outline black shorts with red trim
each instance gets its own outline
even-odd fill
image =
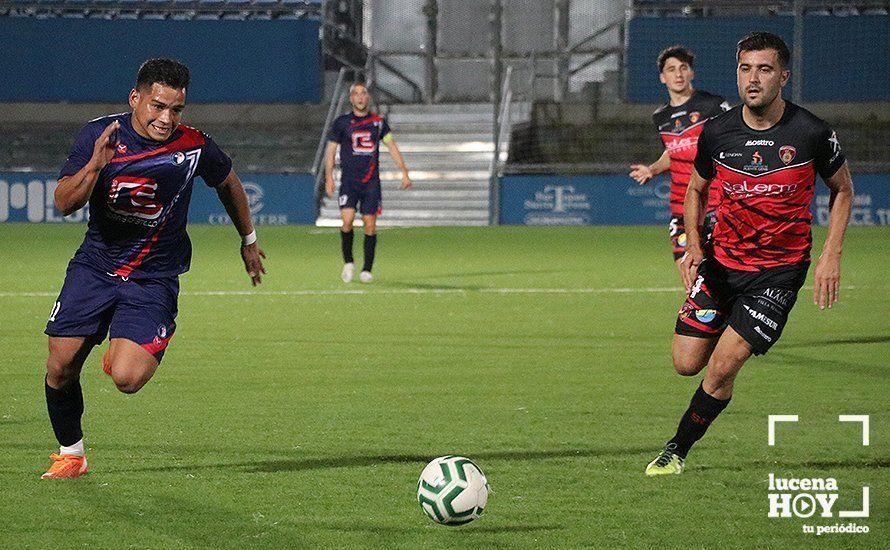
[[[699,267],[697,279],[678,314],[675,332],[681,335],[704,338],[718,337],[730,325],[751,347],[754,355],[763,355],[779,339],[805,279],[809,266],[808,262],[753,272],[728,269],[712,258],[706,258]]]
[[[674,261],[679,260],[685,254],[686,238],[684,219],[682,215],[671,216],[669,223],[669,235],[673,249]],[[707,250],[716,221],[716,211],[710,211],[706,213],[702,234],[702,244],[704,249]]]

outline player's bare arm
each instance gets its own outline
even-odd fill
[[[114,132],[119,129],[120,123],[116,120],[109,124],[96,140],[90,161],[74,175],[64,177],[59,180],[54,196],[56,208],[64,215],[68,215],[82,208],[89,199],[101,171],[114,156],[118,142],[113,139]]]
[[[704,256],[701,244],[701,237],[699,231],[699,223],[688,223],[686,227],[686,251],[681,261],[681,276],[687,293],[689,292],[696,277],[698,267]],[[684,220],[701,220],[705,210],[711,180],[707,180],[698,174],[697,170],[693,168],[684,201]]]
[[[850,172],[846,162],[836,173],[824,181],[831,191],[830,198],[830,211],[828,231],[822,252],[817,262],[814,274],[814,285],[813,296],[814,304],[818,305],[820,309],[831,308],[838,298],[840,285],[840,265],[843,240],[851,213],[853,194],[853,186]]]
[[[386,135],[383,140],[383,141],[387,146],[389,152],[395,163],[402,173],[401,184],[400,188],[403,190],[409,189],[412,185],[407,167],[395,141],[391,134]]]
[[[335,158],[338,146],[338,143],[334,141],[328,141],[325,153],[325,191],[328,198],[332,198],[335,190],[335,185],[333,175],[335,163]]]
[[[257,245],[249,208],[249,204],[242,184],[235,171],[231,170],[225,180],[216,187],[218,195],[234,225],[243,239],[252,237],[252,242],[244,242],[241,247],[241,254],[246,270],[254,287],[261,282],[262,275],[266,273],[262,260],[266,258],[265,253]]]
[[[642,185],[646,184],[654,177],[669,170],[670,166],[670,157],[666,148],[658,160],[650,165],[636,164],[631,165],[631,169],[629,176]]]

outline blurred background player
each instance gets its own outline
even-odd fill
[[[360,277],[362,283],[372,282],[372,270],[377,241],[376,220],[382,211],[382,197],[379,170],[379,151],[381,142],[385,143],[395,163],[402,172],[400,189],[409,189],[412,185],[408,171],[387,123],[381,116],[370,111],[370,94],[364,84],[356,83],[350,87],[349,96],[353,111],[337,118],[332,125],[325,154],[326,193],[328,197],[333,197],[335,186],[333,175],[336,150],[340,147],[341,182],[339,192],[339,204],[342,222],[341,231],[341,243],[344,266],[340,275],[344,282],[351,282],[354,276],[353,239],[353,226],[357,208],[361,212],[364,229],[364,261]]]
[[[696,219],[706,204],[709,185],[722,190],[710,254],[704,255],[698,226],[687,226],[687,250],[681,266],[688,297],[678,313],[672,352],[675,369],[682,375],[694,376],[707,366],[702,382],[681,419],[676,434],[646,469],[646,475],[681,474],[688,451],[729,403],[737,374],[751,355],[763,355],[778,341],[806,277],[810,261],[812,215],[810,211],[817,173],[831,190],[829,225],[823,249],[815,269],[813,300],[820,308],[831,307],[838,297],[842,243],[851,212],[853,193],[851,175],[835,134],[822,119],[782,98],[781,92],[788,80],[790,52],[783,40],[774,34],[759,32],[746,36],[737,45],[737,83],[743,104],[708,121],[703,128],[685,201],[685,219]]]
[[[45,390],[49,417],[61,450],[42,478],[75,478],[87,472],[81,422],[84,406],[79,376],[87,355],[110,331],[110,344],[102,364],[121,392],[131,394],[142,388],[153,376],[176,329],[178,276],[189,269],[192,248],[186,231],[188,207],[195,175],[214,188],[242,238],[240,252],[246,269],[254,285],[261,282],[263,252],[258,248],[245,193],[229,157],[204,133],[180,124],[190,77],[188,67],[169,59],[150,59],[141,66],[128,101],[133,112],[107,116],[89,122],[79,134],[61,170],[54,205],[66,216],[90,203],[90,216],[86,237],[69,264],[62,289],[44,331],[50,337]]]
[[[651,165],[633,164],[629,175],[643,186],[654,177],[669,170],[671,178],[670,189],[670,214],[669,231],[676,267],[680,270],[680,261],[685,251],[686,238],[683,211],[683,202],[697,148],[698,137],[706,120],[729,109],[728,103],[721,97],[693,88],[694,70],[694,54],[682,45],[674,45],[660,52],[657,62],[661,81],[667,89],[670,101],[653,112],[652,119],[665,147],[663,154]],[[705,236],[709,235],[713,226],[715,210],[720,196],[720,190],[715,187],[711,189],[705,221]]]

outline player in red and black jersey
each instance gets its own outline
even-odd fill
[[[355,83],[350,88],[350,101],[353,111],[337,118],[330,129],[325,156],[326,194],[332,199],[335,188],[333,172],[336,152],[340,150],[341,181],[339,191],[339,203],[342,221],[341,232],[341,247],[344,264],[340,278],[348,284],[354,277],[353,238],[353,225],[357,209],[361,213],[364,230],[364,255],[360,281],[364,283],[371,282],[377,240],[376,229],[376,219],[382,212],[382,195],[379,171],[379,154],[381,142],[386,144],[389,152],[402,174],[400,189],[409,189],[412,185],[407,168],[387,122],[383,117],[370,111],[370,95],[364,83]]]
[[[666,86],[670,101],[653,112],[652,119],[665,147],[663,155],[652,165],[633,164],[629,175],[641,185],[645,184],[658,174],[670,171],[670,211],[669,234],[673,248],[674,259],[678,269],[685,249],[686,238],[683,211],[683,202],[697,148],[697,143],[705,121],[729,109],[728,103],[721,97],[693,88],[694,70],[694,54],[685,47],[677,45],[664,49],[657,58],[661,82]],[[713,223],[713,213],[719,200],[719,191],[712,190],[707,211],[705,235],[709,233]]]
[[[816,264],[813,300],[822,309],[832,306],[838,298],[842,241],[850,215],[853,193],[851,176],[836,136],[826,123],[804,109],[782,99],[780,90],[788,81],[789,49],[779,36],[758,31],[739,41],[737,78],[743,104],[707,122],[700,137],[694,167],[686,195],[684,213],[686,219],[697,219],[705,207],[709,187],[720,189],[721,195],[712,242],[713,253],[705,258],[698,227],[687,227],[687,250],[680,267],[688,295],[678,314],[672,351],[675,368],[682,375],[694,376],[707,367],[704,377],[675,433],[659,456],[646,468],[647,475],[680,474],[688,450],[729,403],[737,374],[750,356],[764,354],[779,338],[808,271],[812,241],[810,209],[817,173],[831,190],[829,228],[821,256]]]

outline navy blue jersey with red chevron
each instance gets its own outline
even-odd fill
[[[114,119],[121,123],[116,138],[119,142],[114,157],[101,171],[89,200],[89,222],[85,238],[73,260],[104,271],[125,277],[146,278],[176,276],[189,270],[191,246],[186,230],[187,216],[194,177],[199,176],[212,188],[228,177],[232,165],[231,159],[204,133],[183,125],[178,126],[169,139],[160,143],[141,136],[133,129],[130,113],[103,117],[89,122],[80,132],[59,175],[59,179],[77,173],[92,157],[95,140]]]
[[[682,216],[685,194],[689,182],[696,153],[699,135],[706,120],[729,109],[729,105],[722,97],[697,89],[686,102],[677,106],[666,104],[655,111],[652,116],[653,122],[669,155],[671,180],[670,193],[670,210],[672,215]],[[720,195],[713,192],[709,198],[708,210],[715,209]]]
[[[836,136],[827,123],[799,106],[786,102],[782,118],[768,130],[754,130],[747,126],[742,117],[742,106],[736,107],[708,121],[705,125],[699,138],[695,167],[699,174],[719,189],[722,195],[717,211],[717,221],[712,236],[714,256],[721,264],[733,269],[752,271],[809,261],[812,240],[810,204],[814,195],[816,173],[825,180],[835,174],[846,161]]]
[[[338,143],[340,147],[340,153],[341,181],[348,181],[352,183],[379,183],[379,157],[380,143],[390,132],[390,128],[385,119],[375,113],[370,113],[364,116],[358,116],[351,112],[337,118],[332,125],[328,137],[329,141]]]

